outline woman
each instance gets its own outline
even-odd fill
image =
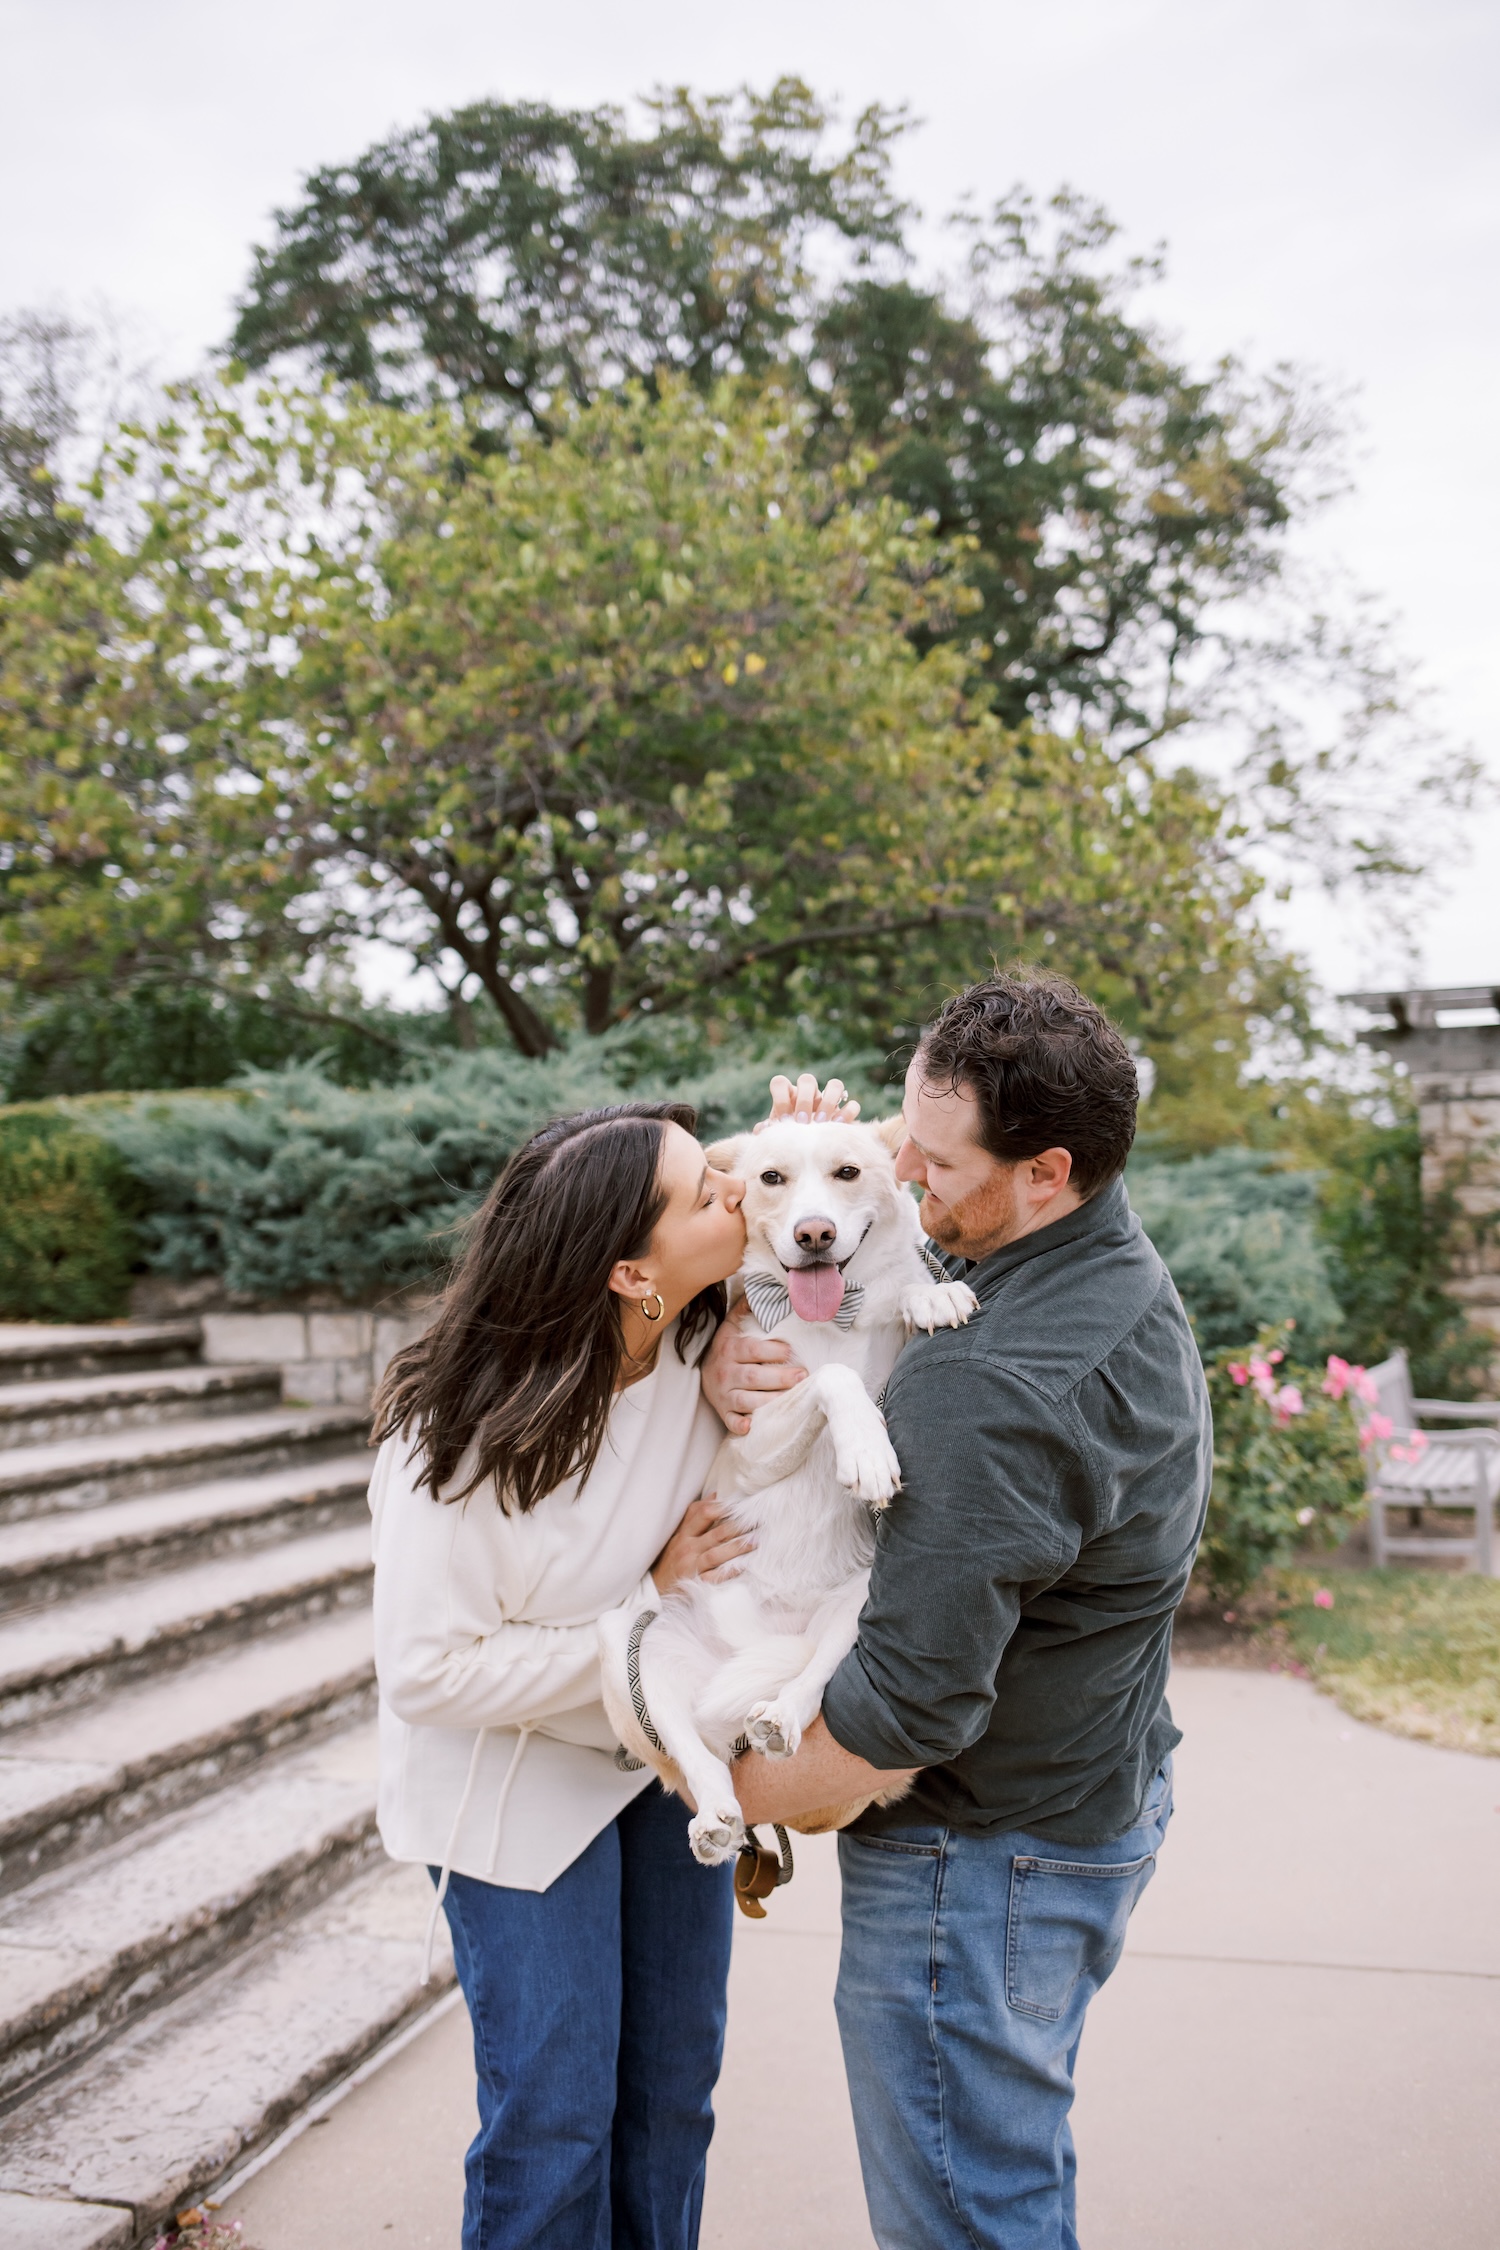
[[[380,1830],[389,1853],[431,1867],[473,2024],[481,2128],[467,2155],[463,2250],[693,2250],[723,2035],[732,1907],[732,1870],[699,1867],[686,1845],[687,1808],[644,1774],[620,1772],[600,1699],[595,1624],[607,1609],[652,1606],[679,1580],[731,1566],[745,1547],[698,1497],[723,1428],[700,1398],[697,1362],[716,1328],[744,1245],[741,1183],[709,1171],[685,1105],[637,1103],[565,1119],[538,1132],[513,1158],[486,1201],[433,1325],[390,1366],[375,1408],[381,1448],[371,1486],[381,1741]]]

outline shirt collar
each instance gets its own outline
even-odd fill
[[[1081,1240],[1114,1232],[1129,1233],[1134,1218],[1122,1174],[1072,1212],[995,1251],[981,1261],[969,1263],[964,1277],[982,1298],[1014,1269],[1041,1255],[1059,1250]]]

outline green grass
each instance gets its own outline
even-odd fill
[[[1500,1757],[1500,1580],[1464,1575],[1386,1571],[1359,1573],[1339,1570],[1322,1579],[1308,1571],[1283,1571],[1278,1578],[1278,1621],[1299,1664],[1353,1716],[1410,1737],[1466,1751]],[[1332,1596],[1332,1608],[1317,1606],[1312,1598],[1320,1587]]]

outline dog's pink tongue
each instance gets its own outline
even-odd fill
[[[828,1322],[834,1319],[840,1307],[845,1287],[843,1275],[835,1265],[822,1265],[801,1269],[791,1268],[787,1274],[787,1287],[792,1309],[799,1318],[810,1323]]]

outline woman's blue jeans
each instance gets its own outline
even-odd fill
[[[1014,1832],[978,1839],[942,1827],[916,1826],[873,1836],[842,1835],[843,1937],[837,2008],[872,2230],[880,2250],[1076,2250],[1074,2149],[1069,2121],[1076,2059],[1087,2005],[1120,1958],[1130,1912],[1150,1879],[1171,1812],[1170,1762],[1155,1776],[1138,1826],[1101,1846],[1073,1847]]]
[[[688,1810],[652,1782],[544,1893],[510,1889],[454,1874],[445,1902],[458,1975],[473,2025],[480,2129],[467,2154],[463,2250],[692,2250],[697,2242],[715,2083],[721,2062],[732,1920],[732,1869],[698,1866],[687,1844]]]

